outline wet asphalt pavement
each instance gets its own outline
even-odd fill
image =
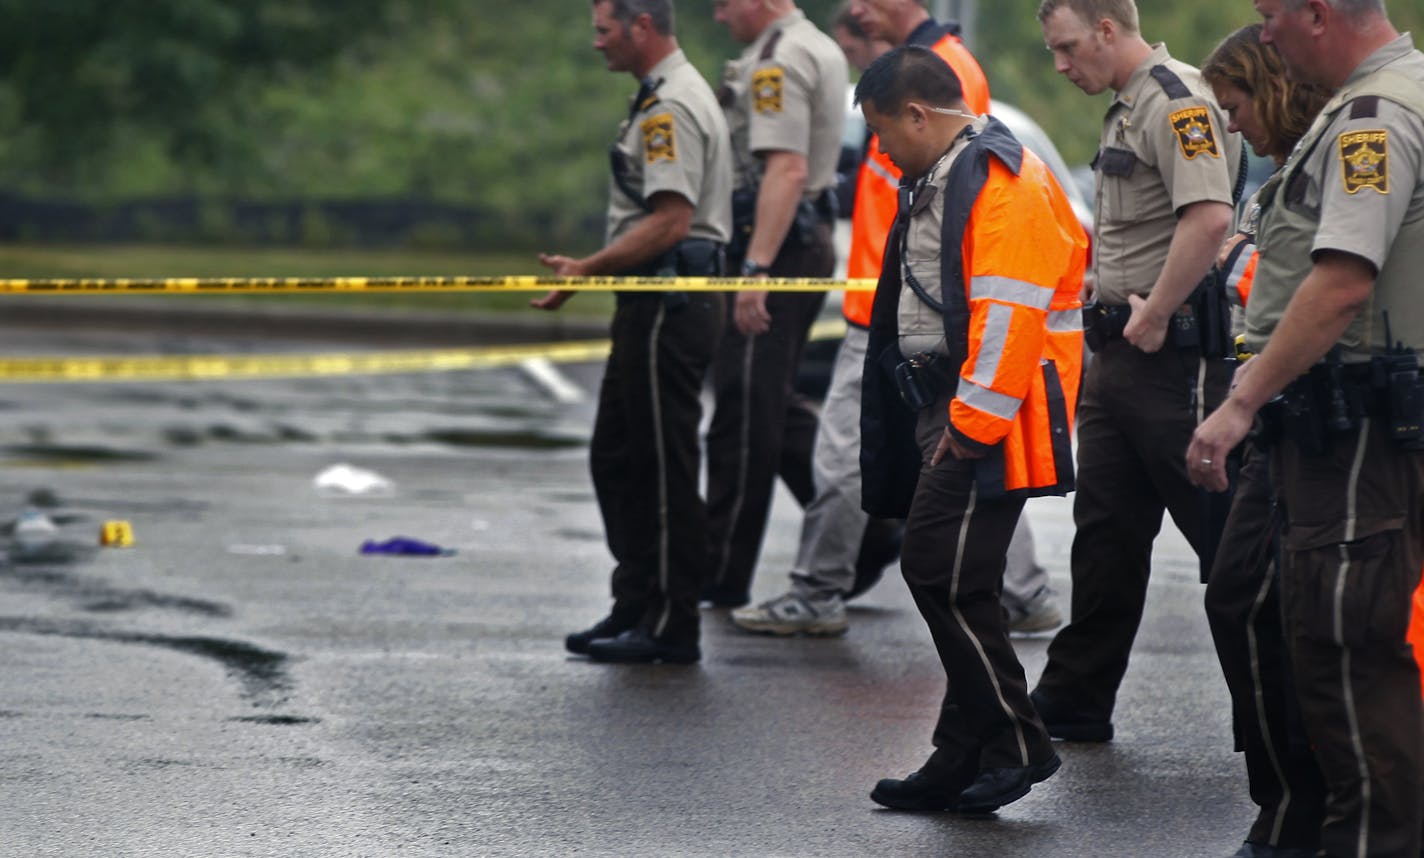
[[[564,653],[562,635],[598,619],[607,606],[608,559],[585,465],[592,401],[560,402],[519,369],[338,379],[0,386],[0,522],[34,504],[59,525],[55,541],[28,552],[0,537],[10,556],[0,569],[0,856],[1033,856],[1228,856],[1251,819],[1241,760],[1232,753],[1226,698],[1202,613],[1194,558],[1169,523],[1159,545],[1148,607],[1109,745],[1059,745],[1063,769],[1024,799],[986,818],[884,811],[867,798],[877,778],[908,773],[924,759],[944,680],[927,633],[895,571],[854,605],[846,638],[781,640],[740,634],[715,610],[704,613],[703,663],[692,667],[599,666]],[[332,344],[178,328],[170,331],[0,325],[6,354],[321,349]],[[1065,598],[1071,522],[1067,499],[1030,503],[1041,558]],[[783,590],[800,520],[793,501],[779,495],[755,593],[766,598]],[[385,495],[319,494],[313,479],[338,462],[379,473],[394,487]],[[361,542],[401,535],[457,550],[453,557],[361,557]],[[135,546],[99,549],[96,536],[108,518],[132,522]],[[1030,679],[1042,668],[1046,638],[1018,642]],[[597,367],[569,367],[569,378],[589,390]]]

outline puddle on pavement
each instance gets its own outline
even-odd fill
[[[604,533],[597,531],[584,529],[564,528],[555,531],[555,535],[560,538],[575,541],[592,541],[596,542],[604,540]]]
[[[54,597],[72,599],[80,603],[84,610],[97,613],[114,613],[151,608],[176,611],[214,618],[227,618],[233,615],[232,607],[219,602],[161,593],[143,589],[122,589],[54,569],[42,568],[28,568],[22,565],[8,567],[0,566],[0,578],[10,579],[24,586],[45,590]]]
[[[103,629],[85,622],[62,622],[20,617],[0,617],[0,631],[151,646],[197,656],[219,662],[240,685],[240,696],[256,705],[273,706],[286,701],[294,684],[286,670],[290,658],[284,653],[264,649],[242,641],[200,636],[173,636]]]
[[[173,596],[145,590],[126,591],[111,590],[83,604],[83,610],[95,613],[116,613],[149,608],[172,610],[216,618],[227,618],[232,616],[232,610],[229,606],[204,600]]]
[[[67,463],[80,464],[118,462],[148,462],[156,460],[158,456],[151,452],[89,445],[39,444],[8,445],[0,448],[0,453],[14,457],[19,461],[6,461],[8,465],[22,464],[26,460],[50,465]]]
[[[544,435],[533,432],[462,430],[430,430],[421,435],[424,439],[454,446],[489,448],[550,449],[574,448],[586,445],[586,440],[582,439]]]
[[[238,717],[227,719],[232,722],[258,724],[274,726],[297,726],[320,723],[320,719],[294,716],[269,715],[267,716],[248,716]]]
[[[307,757],[278,757],[275,761],[279,764],[293,768],[304,769],[309,769],[320,768],[328,766],[329,762],[321,758]],[[317,719],[311,719],[314,723]]]

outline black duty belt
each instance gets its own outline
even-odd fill
[[[632,269],[622,272],[622,276],[645,277],[716,277],[724,274],[725,248],[722,243],[706,239],[685,239],[658,257]],[[618,306],[643,300],[661,300],[671,309],[683,306],[688,302],[687,292],[671,290],[667,291],[616,291],[615,295]]]

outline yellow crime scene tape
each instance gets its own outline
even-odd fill
[[[657,277],[555,277],[518,275],[485,277],[461,276],[397,277],[192,278],[116,279],[0,279],[0,294],[160,294],[291,293],[348,292],[479,292],[563,290],[580,291],[722,291],[741,289],[794,292],[814,292],[834,289],[873,290],[877,281],[867,278],[840,280],[827,278]]]
[[[442,372],[495,368],[537,360],[559,363],[586,362],[604,359],[611,348],[608,339],[498,347],[356,353],[53,357],[0,358],[0,383],[30,383],[250,379]],[[810,335],[817,340],[844,335],[845,322],[833,321],[814,324]]]

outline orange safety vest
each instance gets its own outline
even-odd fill
[[[1242,307],[1247,304],[1257,268],[1260,253],[1253,253],[1244,267],[1243,271],[1233,284]]]
[[[1243,308],[1246,306],[1257,269],[1259,257],[1254,241],[1242,241],[1236,245],[1224,264],[1224,278],[1228,300]]]
[[[1081,284],[1087,261],[1088,240],[1066,196],[1044,163],[991,116],[987,125],[954,160],[945,189],[941,264],[942,306],[948,355],[940,384],[955,388],[948,410],[950,429],[961,444],[984,456],[976,462],[975,481],[982,496],[1063,495],[1075,487],[1070,434],[1077,402],[1083,350]],[[913,496],[919,453],[913,439],[914,413],[886,389],[887,370],[900,360],[897,313],[901,288],[900,247],[910,212],[901,212],[874,297],[862,397],[862,503],[868,512],[879,517],[903,517]]]
[[[1072,427],[1082,369],[1083,340],[1079,294],[1087,262],[1087,238],[1068,200],[1044,162],[1020,145],[1021,162],[1018,168],[991,147],[987,177],[973,204],[961,244],[962,272],[969,313],[967,348],[955,396],[949,404],[950,425],[959,442],[987,454],[1002,441],[1003,461],[1002,486],[980,486],[1009,492],[1048,493],[1072,489],[1071,454],[1066,469],[1058,446],[1067,446],[1067,438],[1056,435],[1055,399],[1060,397],[1068,426]],[[1000,131],[1009,140],[1017,141],[994,119],[981,137]]]
[[[852,222],[851,244],[847,261],[847,277],[878,279],[884,254],[886,238],[896,215],[900,172],[879,148],[877,136],[872,138],[858,175]],[[990,97],[988,83],[980,66],[958,37],[945,33],[931,48],[949,64],[960,80],[965,103],[971,111],[981,114],[990,112]],[[843,313],[848,322],[863,328],[869,325],[873,295],[871,291],[847,291],[843,300]]]
[[[1424,693],[1424,579],[1420,584],[1413,597],[1412,616],[1407,638],[1412,645],[1414,656],[1421,669],[1421,693]]]

